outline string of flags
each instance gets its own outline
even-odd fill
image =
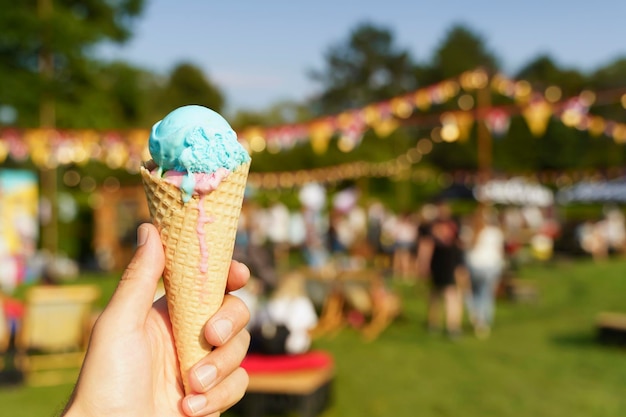
[[[584,91],[574,97],[563,99],[561,91],[557,86],[548,87],[544,92],[534,91],[528,81],[513,80],[501,74],[490,76],[482,69],[464,72],[459,77],[443,81],[394,98],[306,122],[267,127],[251,126],[241,129],[238,137],[251,153],[266,151],[276,153],[310,142],[313,151],[320,155],[325,153],[332,138],[337,138],[337,145],[342,152],[350,152],[360,145],[365,131],[372,129],[378,137],[385,138],[412,119],[424,127],[436,129],[441,140],[450,142],[467,140],[475,122],[482,121],[494,137],[504,137],[509,130],[511,117],[518,115],[523,117],[533,137],[543,137],[550,119],[557,118],[567,126],[589,132],[593,137],[604,135],[618,143],[626,143],[626,123],[613,121],[590,113],[591,106],[603,102],[621,100],[622,107],[626,108],[626,93]],[[21,129],[0,126],[0,164],[9,158],[19,162],[29,159],[38,167],[49,168],[71,164],[82,165],[93,159],[102,162],[112,169],[124,169],[132,173],[137,172],[143,160],[148,159],[147,142],[149,129],[113,131],[47,129]],[[360,173],[364,175],[393,174],[398,159],[419,162],[417,147],[406,152],[415,157],[402,156],[382,165],[363,162],[343,165],[336,170],[350,176]],[[512,105],[478,108],[472,93],[485,88],[511,99]],[[433,114],[429,112],[435,106],[447,103],[455,98],[459,110]],[[283,178],[299,178],[297,173]]]

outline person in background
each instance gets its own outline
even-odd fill
[[[297,272],[290,272],[282,277],[279,284],[263,306],[259,310],[255,328],[252,329],[252,340],[250,348],[250,352],[265,354],[295,354],[307,352],[311,346],[312,338],[311,333],[319,321],[312,301],[307,293],[305,277]]]
[[[490,334],[495,312],[495,301],[496,293],[505,264],[505,240],[503,231],[493,210],[485,206],[479,206],[474,214],[472,223],[465,250],[465,261],[469,271],[471,286],[466,298],[470,321],[474,328],[475,335],[481,339],[487,338]]]
[[[227,294],[221,307],[205,326],[204,337],[215,348],[191,369],[189,379],[193,392],[185,396],[182,384],[165,297],[153,302],[153,298],[164,269],[164,251],[158,232],[152,224],[144,224],[138,227],[136,252],[123,275],[113,296],[95,324],[80,375],[71,397],[63,413],[63,417],[181,416],[217,416],[242,398],[248,385],[248,375],[240,365],[247,351],[250,337],[245,328],[250,314],[243,302],[234,296]],[[235,261],[231,264],[226,291],[232,291],[242,287],[250,276],[246,266]]]
[[[412,213],[406,212],[399,215],[396,219],[394,230],[394,239],[393,266],[394,276],[402,280],[408,281],[412,277],[414,261],[413,256],[415,252],[418,232],[418,225]]]
[[[430,331],[437,330],[440,326],[440,313],[442,300],[445,313],[445,327],[449,337],[454,339],[460,336],[463,310],[461,293],[459,289],[459,281],[467,275],[463,264],[460,244],[458,223],[453,217],[449,206],[445,201],[441,201],[436,204],[437,213],[434,219],[429,223],[425,222],[421,223],[418,240],[417,258],[418,276],[430,278],[430,290],[428,304],[427,324]]]
[[[381,238],[382,240],[383,226],[387,212],[381,202],[375,201],[368,206],[367,211],[366,240],[371,252],[372,258],[372,263],[377,267],[385,266],[385,253]]]
[[[346,243],[342,238],[343,231],[346,227],[346,215],[341,211],[336,209],[332,209],[329,216],[329,224],[327,237],[329,241],[327,245],[331,254],[335,257],[342,257],[347,256],[348,250]]]
[[[327,243],[328,224],[328,220],[320,210],[303,207],[303,217],[305,228],[305,239],[303,247],[304,257],[309,267],[313,270],[320,271],[330,262],[330,255]]]
[[[241,212],[238,223],[233,255],[233,259],[246,264],[250,270],[252,275],[259,279],[263,287],[263,291],[269,291],[276,285],[277,277],[277,273],[273,253],[269,248],[267,244],[268,218],[267,211],[254,202],[244,198]]]
[[[610,252],[620,255],[624,254],[626,247],[626,220],[623,212],[616,207],[608,207],[604,209],[605,215],[605,231],[607,244]]]
[[[267,231],[268,239],[271,244],[273,255],[275,268],[281,270],[287,269],[289,265],[289,245],[290,223],[290,213],[286,205],[278,201],[271,204],[267,211]]]

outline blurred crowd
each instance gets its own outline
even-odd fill
[[[562,240],[598,261],[626,250],[626,227],[623,212],[617,207],[606,207],[601,218],[563,227],[553,206],[488,205],[475,202],[453,208],[447,200],[431,201],[411,210],[394,211],[379,201],[364,202],[355,188],[347,188],[330,196],[323,186],[311,182],[300,190],[296,209],[278,201],[263,205],[249,196],[244,200],[235,241],[234,258],[247,264],[253,276],[248,286],[238,292],[251,310],[252,349],[268,353],[296,353],[306,351],[315,335],[336,331],[346,325],[360,328],[367,339],[375,339],[403,310],[396,286],[422,284],[427,290],[426,326],[432,332],[443,332],[453,339],[461,334],[465,314],[477,338],[488,338],[494,322],[496,299],[518,267],[529,261],[546,262],[553,258]],[[57,283],[78,276],[77,264],[68,259],[49,259],[42,256],[30,260],[43,283]],[[17,282],[6,269],[0,276],[0,288],[6,295],[13,292]]]
[[[445,331],[452,339],[460,334],[465,313],[477,337],[488,338],[494,320],[496,295],[502,292],[506,277],[526,261],[548,261],[555,256],[555,242],[562,237],[562,226],[553,207],[473,205],[467,212],[455,213],[446,201],[432,201],[411,211],[396,212],[376,201],[361,205],[357,190],[347,189],[338,193],[329,201],[324,187],[311,184],[300,192],[300,207],[294,210],[279,202],[263,206],[249,199],[244,202],[235,248],[235,258],[247,263],[255,279],[253,297],[242,295],[255,305],[250,309],[259,312],[260,321],[277,323],[285,338],[287,334],[341,326],[340,320],[365,327],[366,320],[387,322],[399,313],[399,299],[393,295],[393,284],[425,282],[429,288],[426,317],[429,331]],[[596,259],[606,257],[612,251],[622,253],[626,239],[623,214],[618,209],[606,209],[604,218],[578,225],[573,236],[576,245]],[[309,278],[326,278],[329,283],[348,271],[380,271],[382,279],[374,279],[366,286],[343,284],[343,299],[334,298],[338,285],[327,287],[323,296],[318,296]],[[288,293],[299,302],[285,303],[278,309],[269,305]],[[299,305],[299,312],[289,312],[288,305]],[[374,309],[387,312],[381,317],[373,314]],[[302,323],[307,329],[296,329],[296,322]],[[310,299],[310,306],[302,302],[304,298]],[[294,317],[305,317],[300,320],[288,320]],[[299,346],[309,346],[301,341]],[[283,284],[292,289],[286,291]]]
[[[604,216],[600,219],[594,221],[590,220],[586,221],[579,225],[576,231],[576,236],[582,250],[591,255],[596,260],[606,259],[612,253],[623,253],[626,248],[626,233],[625,218],[623,212],[615,207],[609,207],[604,210]]]

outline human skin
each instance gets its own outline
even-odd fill
[[[185,396],[178,366],[166,301],[164,297],[153,303],[153,298],[164,267],[164,252],[158,232],[152,224],[142,224],[138,229],[138,249],[123,275],[113,296],[95,324],[85,360],[76,386],[64,413],[63,417],[182,416],[217,416],[241,399],[248,385],[248,374],[239,366],[249,347],[250,336],[245,327],[249,319],[249,313],[243,302],[234,296],[227,294],[221,307],[205,326],[204,335],[213,350],[190,370],[189,381],[194,392]],[[233,260],[228,277],[227,292],[241,288],[249,279],[249,269],[244,265]]]

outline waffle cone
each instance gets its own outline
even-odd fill
[[[190,393],[188,379],[189,369],[210,352],[211,348],[206,341],[203,330],[207,321],[222,304],[233,251],[238,221],[249,168],[249,162],[228,175],[214,191],[202,197],[194,196],[187,203],[183,203],[180,189],[167,181],[151,175],[145,167],[140,168],[152,221],[159,231],[165,251],[165,268],[163,278],[176,349],[185,392]]]

